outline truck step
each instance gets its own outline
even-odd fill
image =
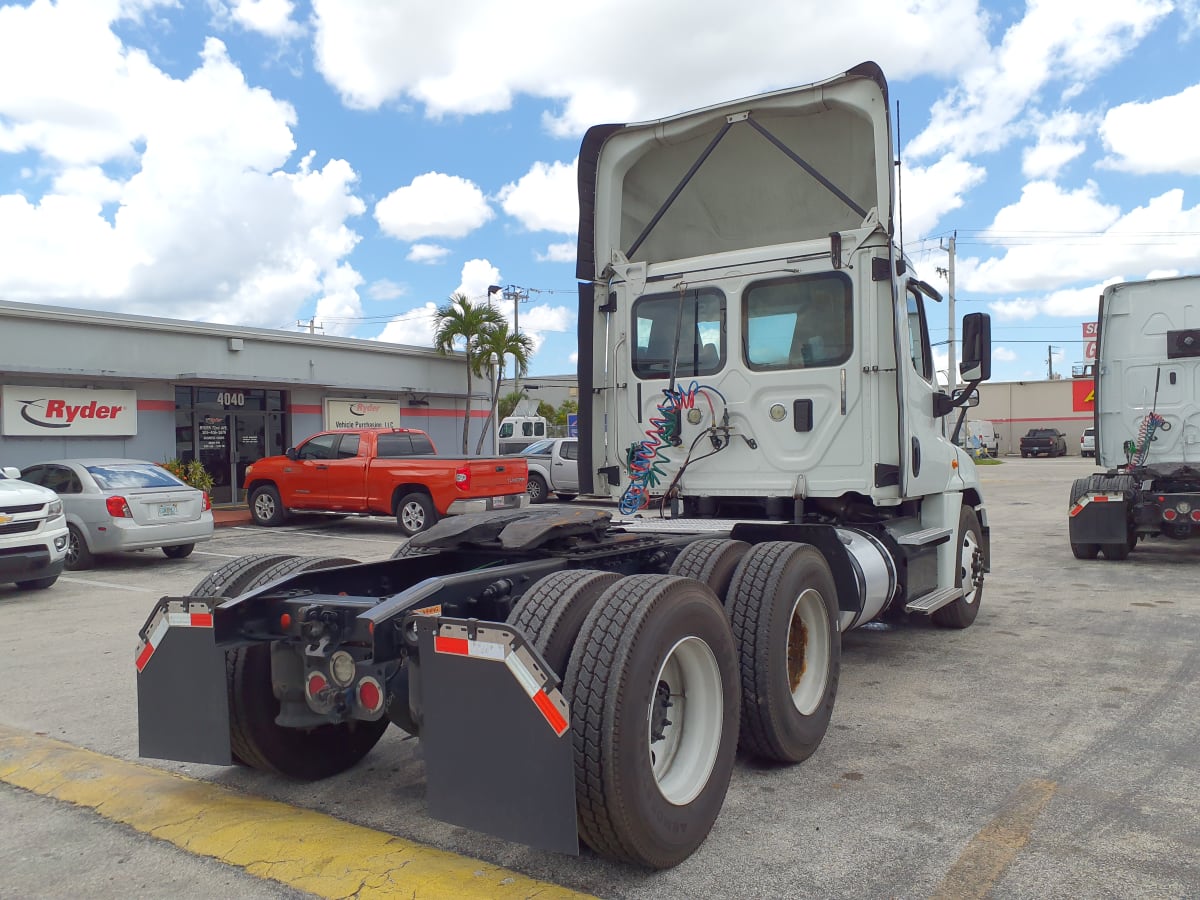
[[[933,546],[943,543],[951,537],[952,529],[940,527],[933,527],[903,535],[898,538],[898,543],[903,546]]]
[[[930,614],[963,596],[963,591],[961,587],[949,587],[928,593],[906,604],[905,611],[912,613]]]

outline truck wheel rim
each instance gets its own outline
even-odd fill
[[[787,668],[790,692],[794,706],[801,715],[811,715],[819,708],[825,693],[830,662],[830,626],[825,602],[819,591],[810,588],[803,591],[796,600],[790,616],[787,646]]]
[[[531,500],[535,501],[539,499],[541,495],[540,485],[534,480],[530,480],[527,485],[527,492],[529,495]]]
[[[974,602],[979,584],[982,579],[982,555],[974,531],[968,530],[963,534],[959,582],[966,589],[963,601],[969,604]]]
[[[260,519],[270,519],[273,515],[275,506],[273,500],[269,495],[263,494],[259,494],[255,499],[254,503],[255,513]]]
[[[417,531],[421,529],[425,521],[424,511],[420,504],[414,503],[410,503],[405,505],[402,511],[402,518],[404,526],[410,530]]]
[[[689,636],[677,642],[667,654],[657,676],[648,711],[648,747],[651,769],[660,793],[671,805],[682,806],[694,800],[708,783],[720,747],[723,718],[723,697],[721,672],[714,654],[706,642],[697,637]]]

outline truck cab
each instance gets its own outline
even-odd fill
[[[985,522],[975,468],[942,420],[967,401],[945,395],[936,382],[929,327],[941,295],[916,276],[893,239],[892,146],[886,85],[878,68],[869,62],[807,91],[782,91],[642,125],[599,126],[588,131],[581,153],[580,305],[581,491],[611,494],[624,514],[758,518],[815,523],[879,517],[910,520],[902,528],[958,531],[960,509],[970,508]],[[990,373],[989,320],[977,313],[964,320],[963,376],[976,385]],[[938,554],[943,584],[950,583],[954,547]]]

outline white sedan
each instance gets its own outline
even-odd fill
[[[209,495],[182,482],[164,468],[149,461],[122,459],[65,459],[36,464],[22,470],[21,479],[54,490],[62,501],[70,535],[65,568],[75,570],[90,568],[98,554],[160,547],[169,559],[188,557],[197,542],[211,539],[214,525]]]

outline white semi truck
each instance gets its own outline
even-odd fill
[[[1096,462],[1107,471],[1076,480],[1070,489],[1069,530],[1073,554],[1079,559],[1125,559],[1142,538],[1185,540],[1200,535],[1200,277],[1192,276],[1108,285],[1099,302],[1094,417]]]
[[[137,658],[141,754],[152,757],[251,766],[294,778],[321,778],[357,764],[391,722],[423,741],[428,809],[434,817],[547,849],[578,853],[580,840],[602,856],[652,868],[677,865],[704,841],[723,803],[738,748],[761,759],[794,764],[814,753],[829,727],[839,680],[841,633],[885,615],[927,615],[939,626],[965,629],[977,616],[990,555],[987,517],[974,464],[943,430],[945,417],[964,410],[990,366],[990,325],[985,314],[965,316],[961,372],[968,388],[951,398],[936,387],[927,308],[938,293],[913,276],[893,238],[892,142],[886,81],[869,62],[829,80],[643,124],[596,126],[584,138],[579,163],[580,492],[609,494],[618,509],[545,507],[445,519],[380,563],[259,555],[229,562],[188,595],[161,599],[141,632]]]

